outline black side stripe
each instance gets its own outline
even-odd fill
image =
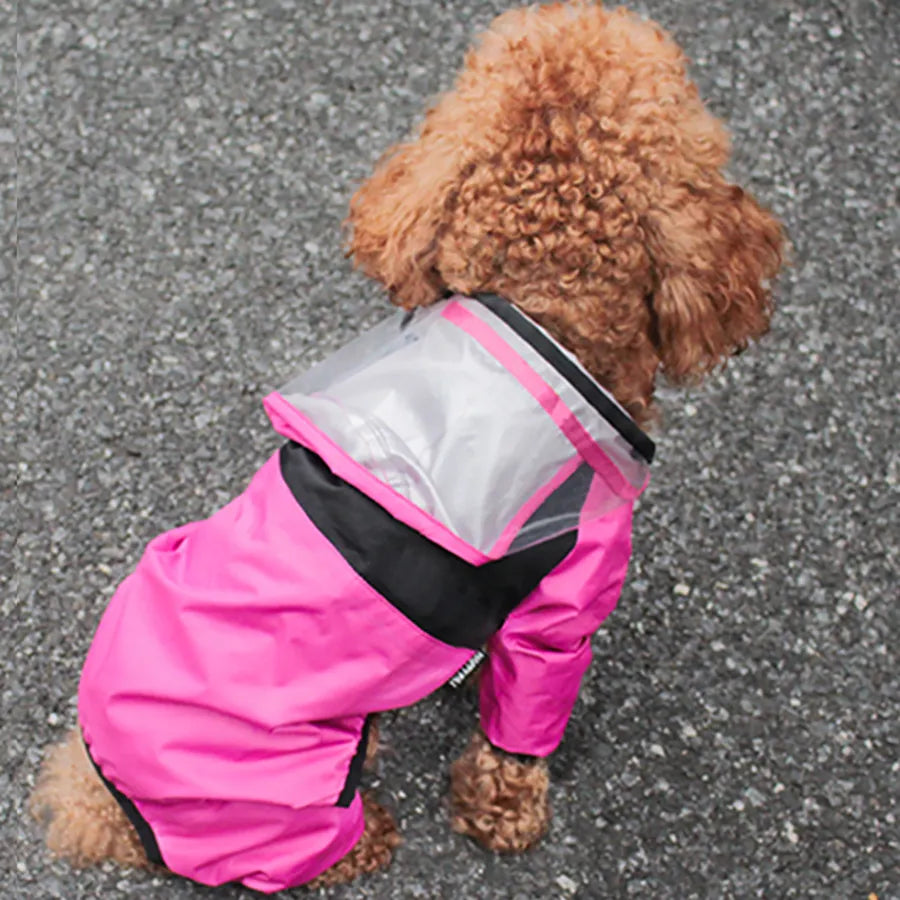
[[[603,416],[628,443],[647,463],[651,463],[655,453],[655,445],[651,438],[639,428],[637,424],[614,403],[569,359],[559,349],[536,325],[510,303],[497,295],[481,293],[472,297],[498,317],[524,340],[550,365],[575,388],[594,409]]]
[[[499,629],[510,612],[535,589],[542,578],[562,561],[576,543],[574,530],[477,567],[466,562],[393,517],[376,502],[332,473],[320,457],[293,441],[280,450],[280,463],[283,479],[306,514],[360,576],[421,629],[448,645],[478,649]]]
[[[149,825],[137,809],[132,801],[119,791],[103,774],[100,768],[91,755],[89,747],[85,741],[85,750],[98,776],[116,801],[129,821],[134,827],[149,861],[158,865],[165,865],[161,855],[157,841]]]
[[[367,716],[364,722],[359,742],[355,753],[351,760],[346,780],[341,792],[336,802],[337,807],[348,807],[352,800],[360,783],[368,745],[371,717]]]

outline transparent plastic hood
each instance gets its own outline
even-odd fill
[[[494,558],[577,527],[580,518],[599,515],[638,494],[646,482],[647,467],[627,441],[512,329],[477,300],[456,298],[410,313],[399,312],[288,383],[280,395],[362,467],[477,550]]]

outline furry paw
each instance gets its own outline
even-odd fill
[[[370,791],[362,791],[362,797],[365,819],[365,830],[357,843],[348,854],[339,860],[331,867],[306,885],[309,889],[313,890],[349,882],[363,874],[374,872],[389,865],[396,847],[402,842],[394,820],[390,813],[377,802]]]
[[[549,781],[546,764],[540,759],[524,762],[491,746],[481,732],[474,735],[468,747],[451,768],[452,827],[454,831],[470,836],[488,849],[499,852],[519,852],[531,847],[546,833],[549,824],[550,810],[547,797]]]
[[[149,863],[135,831],[112,796],[96,775],[86,753],[79,731],[75,729],[70,732],[65,743],[50,747],[29,804],[32,815],[46,827],[46,844],[54,854],[67,859],[75,866],[85,866],[111,859],[123,866],[148,867]]]

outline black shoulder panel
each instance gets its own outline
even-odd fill
[[[420,628],[448,645],[478,649],[500,628],[507,616],[572,549],[577,536],[574,530],[479,566],[466,562],[390,515],[382,506],[333,473],[319,456],[293,441],[281,447],[280,462],[283,479],[306,514],[362,578]]]

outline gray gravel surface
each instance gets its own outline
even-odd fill
[[[595,660],[564,742],[552,761],[554,829],[538,849],[520,858],[494,858],[447,829],[447,764],[464,746],[476,713],[472,692],[444,693],[387,718],[379,784],[398,814],[406,840],[389,872],[328,893],[333,898],[839,898],[900,898],[897,610],[898,489],[897,220],[900,5],[893,0],[646,0],[641,9],[671,27],[692,58],[700,88],[736,134],[733,171],[784,217],[796,247],[779,291],[779,314],[771,337],[701,391],[663,391],[664,421],[654,479],[637,516],[634,565],[619,608],[595,639]],[[260,395],[384,314],[384,299],[342,259],[340,225],[350,193],[382,149],[406,133],[427,96],[447,86],[473,31],[486,24],[502,4],[475,0],[190,2],[186,0],[0,0],[0,264],[3,577],[0,893],[5,898],[238,898],[252,895],[107,867],[79,873],[49,859],[22,807],[44,746],[75,720],[73,698],[81,662],[105,603],[150,536],[225,503],[278,443],[260,408]]]

